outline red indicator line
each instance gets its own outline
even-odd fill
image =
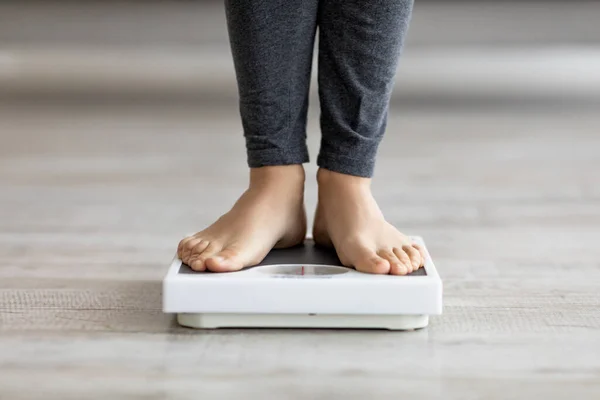
[[[301,268],[301,275],[304,275],[305,273],[305,268],[303,265]]]

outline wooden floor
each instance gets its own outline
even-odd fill
[[[226,210],[246,184],[245,155],[235,105],[121,106],[0,105],[0,399],[321,399],[409,398],[472,399],[600,399],[600,116],[595,109],[510,109],[476,108],[445,110],[399,108],[392,111],[388,133],[381,148],[374,188],[386,216],[405,232],[424,236],[444,282],[444,315],[432,319],[429,328],[417,332],[260,330],[191,331],[178,327],[171,316],[161,313],[161,281],[178,240],[186,233],[200,229]],[[316,192],[314,164],[309,166],[308,207],[312,215]],[[312,113],[309,134],[313,161],[318,147],[316,114]]]

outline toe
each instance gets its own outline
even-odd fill
[[[407,273],[411,273],[413,271],[413,267],[410,258],[406,252],[403,249],[395,247],[394,249],[393,247],[393,252],[404,266],[407,270]]]
[[[418,244],[414,244],[411,246],[419,251],[421,258],[421,265],[419,266],[424,266],[426,258],[426,256],[424,248]]]
[[[202,254],[209,246],[210,245],[210,241],[206,240],[200,240],[192,249],[191,251],[190,258],[194,258]]]
[[[390,265],[390,269],[389,273],[393,275],[405,275],[408,271],[406,266],[398,258],[392,251],[388,250],[379,250],[378,255],[388,261]]]
[[[240,252],[235,249],[231,248],[227,248],[219,252],[213,256],[208,258],[207,259],[205,264],[207,269],[214,272],[229,272],[241,270],[244,266],[244,263]]]
[[[200,256],[190,261],[189,265],[192,270],[196,271],[201,272],[206,270],[205,261],[206,261],[206,257]]]
[[[390,271],[389,275],[396,275],[401,276],[406,275],[408,274],[408,270],[406,266],[402,263],[398,262],[399,263],[391,264]]]
[[[193,237],[185,243],[182,247],[181,255],[180,259],[184,262],[189,265],[189,263],[192,253],[194,247],[202,241],[202,239],[200,238]]]
[[[183,259],[183,252],[186,247],[187,247],[187,243],[196,238],[193,236],[188,236],[181,240],[178,245],[177,252],[179,259]]]
[[[361,252],[361,256],[357,257],[357,262],[353,263],[356,270],[367,273],[378,274],[389,274],[390,270],[390,265],[389,261],[376,254],[375,252],[367,250]]]
[[[189,257],[187,263],[193,270],[198,271],[203,271],[206,269],[204,263],[207,257],[206,250],[210,247],[210,242],[207,240],[202,240],[193,248]],[[213,253],[208,253],[209,256]]]
[[[411,245],[404,245],[402,248],[408,256],[410,259],[410,263],[412,264],[413,270],[417,271],[422,264],[421,255],[417,249],[416,249]]]
[[[204,271],[207,269],[206,262],[207,259],[215,255],[221,248],[214,242],[210,242],[205,240],[195,246],[196,251],[189,257],[186,263],[191,268],[196,271]]]

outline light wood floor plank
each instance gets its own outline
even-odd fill
[[[444,315],[432,319],[429,328],[418,332],[257,330],[193,331],[177,326],[172,317],[161,313],[161,281],[180,237],[204,227],[230,206],[246,184],[245,155],[234,103],[213,110],[203,106],[88,107],[83,105],[44,107],[0,106],[0,399],[119,399],[278,398],[294,399],[435,398],[445,399],[566,398],[591,399],[600,397],[600,122],[597,113],[585,111],[490,111],[394,110],[381,151],[373,190],[390,220],[409,233],[424,236],[444,281]],[[308,165],[307,206],[310,215],[316,202],[315,165]],[[309,142],[313,158],[318,148],[318,127],[315,113],[310,120]]]

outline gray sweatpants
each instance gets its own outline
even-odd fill
[[[377,150],[386,128],[389,101],[399,58],[412,11],[413,0],[225,0],[228,29],[240,100],[240,111],[246,146],[249,167],[296,164],[307,163],[309,158],[306,142],[306,124],[313,52],[317,27],[319,32],[318,61],[318,79],[320,108],[321,144],[317,162],[319,167],[346,174],[369,177],[373,175]]]

